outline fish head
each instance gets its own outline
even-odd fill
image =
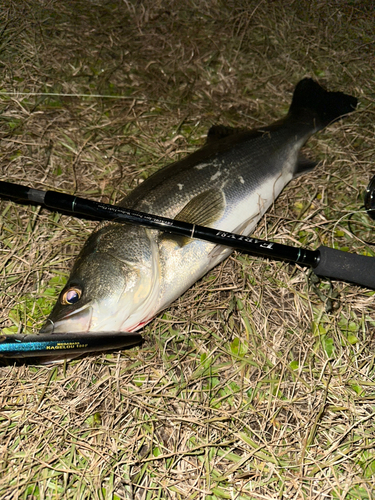
[[[129,234],[119,242],[119,234],[107,229],[103,234],[94,233],[87,241],[76,261],[67,283],[61,292],[55,305],[40,333],[47,333],[135,331],[152,318],[155,307],[155,300],[158,292],[157,267],[150,245],[150,239],[140,238],[144,244],[143,249],[138,239]]]

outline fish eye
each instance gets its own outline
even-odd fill
[[[60,300],[61,304],[64,305],[72,305],[79,301],[82,295],[82,290],[76,286],[72,286],[64,292]]]

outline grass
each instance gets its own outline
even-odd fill
[[[312,280],[301,267],[236,253],[202,279],[143,330],[144,345],[119,353],[98,355],[56,366],[1,366],[0,445],[0,498],[9,499],[237,499],[371,499],[374,491],[374,312],[373,291],[344,283]],[[305,152],[322,163],[312,172],[290,183],[259,225],[255,234],[262,238],[315,249],[321,244],[373,256],[373,221],[360,209],[374,158],[373,2],[320,2],[190,1],[127,2],[98,0],[89,2],[6,0],[0,12],[0,165],[1,179],[41,188],[60,190],[114,203],[159,168],[197,149],[212,123],[252,128],[273,122],[287,111],[294,85],[305,76],[313,76],[329,88],[355,94],[360,100],[359,111],[310,139]],[[37,332],[53,305],[72,262],[95,223],[0,200],[0,323],[3,333]]]

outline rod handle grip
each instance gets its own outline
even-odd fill
[[[375,258],[346,252],[328,247],[322,246],[318,248],[320,255],[319,263],[313,269],[314,273],[319,276],[350,282],[373,289],[375,289]]]

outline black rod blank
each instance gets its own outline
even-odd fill
[[[375,288],[375,261],[373,257],[363,256],[349,253],[323,246],[314,251],[276,243],[180,221],[86,199],[53,191],[43,191],[12,183],[0,181],[0,196],[6,197],[19,201],[36,203],[58,211],[69,213],[78,217],[83,216],[90,217],[101,220],[107,220],[138,225],[192,238],[197,238],[217,244],[232,247],[243,251],[273,259],[278,259],[292,262],[311,267],[316,275],[355,283],[370,288]]]

